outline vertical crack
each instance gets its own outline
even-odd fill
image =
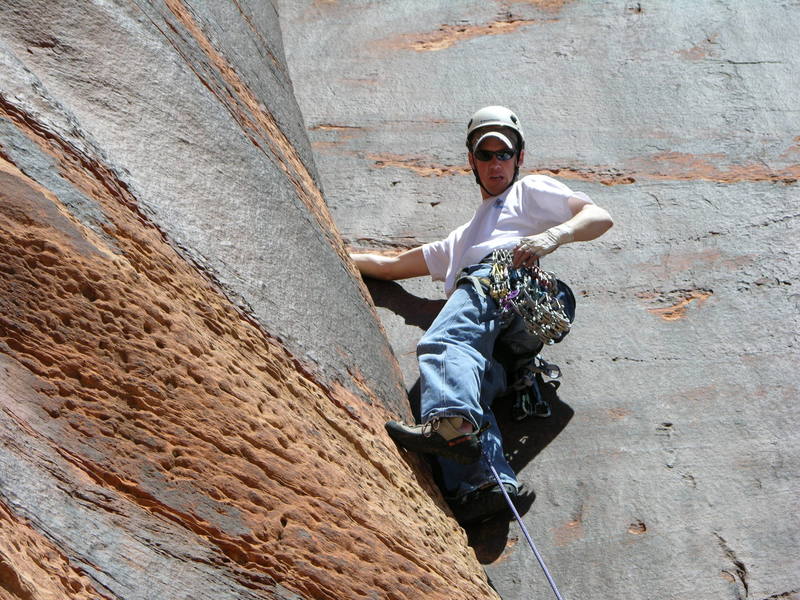
[[[717,532],[712,532],[717,539],[720,548],[724,551],[726,558],[730,560],[733,565],[733,573],[729,570],[723,569],[722,573],[729,575],[735,581],[739,581],[744,591],[744,596],[737,594],[737,598],[742,599],[748,597],[749,593],[748,574],[747,569],[743,562],[737,558],[736,554],[728,545],[725,539],[721,537]]]

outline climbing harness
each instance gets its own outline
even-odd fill
[[[544,344],[552,344],[561,339],[570,330],[570,321],[563,305],[557,297],[559,290],[558,281],[554,275],[538,266],[512,268],[513,250],[507,249],[494,250],[491,260],[492,269],[489,279],[489,292],[499,306],[501,315],[516,313],[523,319],[527,331],[538,338]]]
[[[563,600],[558,588],[543,559],[532,539],[518,512],[506,490],[497,471],[491,461],[484,446],[482,449],[483,458],[493,475],[526,539],[536,558],[550,586],[558,600]]]

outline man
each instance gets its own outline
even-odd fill
[[[516,476],[504,457],[501,437],[491,406],[493,399],[506,388],[505,370],[493,357],[495,343],[501,335],[516,353],[527,354],[540,348],[542,343],[527,332],[519,316],[501,320],[495,300],[475,281],[485,281],[493,269],[490,259],[495,249],[513,249],[513,267],[530,267],[565,243],[593,240],[613,226],[609,214],[582,194],[547,176],[533,175],[516,180],[524,158],[524,135],[518,117],[506,107],[489,106],[476,111],[467,127],[468,160],[484,199],[469,222],[450,233],[446,239],[424,245],[392,257],[374,254],[351,254],[362,275],[389,280],[429,275],[444,282],[448,301],[418,344],[421,390],[421,425],[407,425],[391,421],[386,426],[391,437],[400,445],[411,450],[435,455],[440,464],[444,491],[457,518],[463,525],[483,520],[505,509],[504,497],[482,457],[482,449],[494,465],[509,495],[513,498],[521,491]]]

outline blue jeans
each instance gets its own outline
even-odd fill
[[[421,394],[421,417],[423,424],[435,418],[459,416],[467,419],[478,429],[489,426],[480,438],[484,448],[503,482],[519,487],[516,476],[504,456],[501,435],[491,405],[495,397],[506,389],[506,378],[503,366],[491,358],[495,343],[504,328],[514,330],[518,344],[538,347],[539,341],[528,334],[523,334],[519,317],[515,317],[508,323],[502,323],[495,301],[487,294],[479,292],[471,282],[467,281],[458,286],[417,346],[420,372]],[[448,496],[459,497],[479,488],[496,482],[483,459],[471,465],[463,465],[437,456],[441,468],[444,491]],[[465,274],[477,277],[487,277],[492,269],[490,264],[479,264],[464,269]]]

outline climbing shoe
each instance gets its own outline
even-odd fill
[[[457,521],[464,527],[481,523],[496,517],[501,517],[511,518],[513,514],[503,493],[499,486],[496,484],[491,486],[475,490],[461,497],[447,500]],[[511,500],[515,502],[520,495],[520,491],[513,485],[505,482],[504,486]]]
[[[471,464],[477,462],[481,456],[481,445],[476,431],[464,432],[460,426],[464,420],[458,417],[435,419],[421,425],[408,425],[394,421],[387,422],[385,426],[391,438],[398,444],[406,449],[422,453],[432,454],[452,460],[461,464]]]

